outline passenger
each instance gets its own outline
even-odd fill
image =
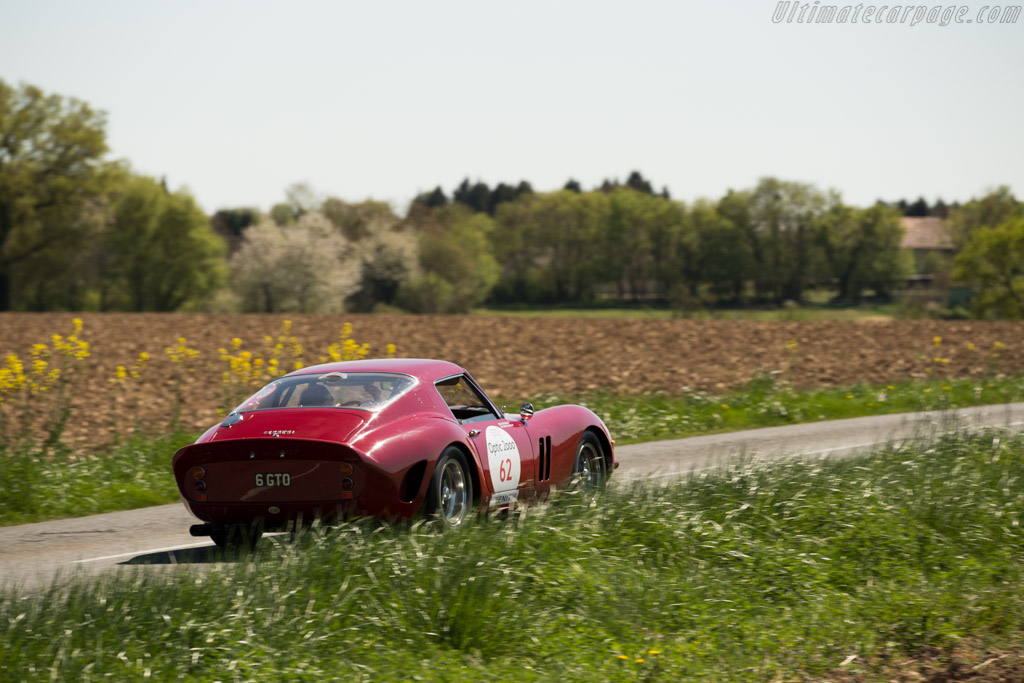
[[[299,401],[299,406],[332,406],[336,404],[333,395],[325,386],[318,384],[312,384],[304,390],[300,396]]]

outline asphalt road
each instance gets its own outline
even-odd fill
[[[916,413],[820,422],[617,447],[616,452],[621,464],[612,482],[648,477],[670,477],[701,468],[712,467],[734,457],[771,458],[795,456],[808,457],[842,457],[859,453],[887,443],[916,439],[959,428],[1004,427],[1019,431],[1024,425],[1024,403],[965,409],[954,413]],[[195,521],[181,504],[177,504],[63,520],[0,528],[0,586],[27,590],[49,585],[59,577],[102,572],[118,565],[168,565],[209,561],[221,557],[208,539],[190,537],[187,529]]]

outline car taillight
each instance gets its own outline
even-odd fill
[[[204,478],[206,473],[205,468],[197,466],[191,469],[190,474],[194,481],[193,485],[197,500],[204,503],[207,499],[206,493],[208,488],[207,483]]]
[[[353,478],[354,468],[352,464],[347,462],[341,464],[340,470],[341,476],[341,498],[344,500],[352,499],[354,496],[354,489],[355,483]]]

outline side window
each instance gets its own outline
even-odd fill
[[[436,389],[451,411],[456,419],[461,423],[495,419],[497,417],[489,406],[487,402],[463,376],[443,380],[435,384]]]

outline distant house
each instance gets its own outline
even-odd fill
[[[938,272],[948,269],[948,264],[955,251],[949,224],[944,219],[937,217],[902,217],[902,222],[905,232],[900,246],[912,252],[916,280],[930,281]]]

